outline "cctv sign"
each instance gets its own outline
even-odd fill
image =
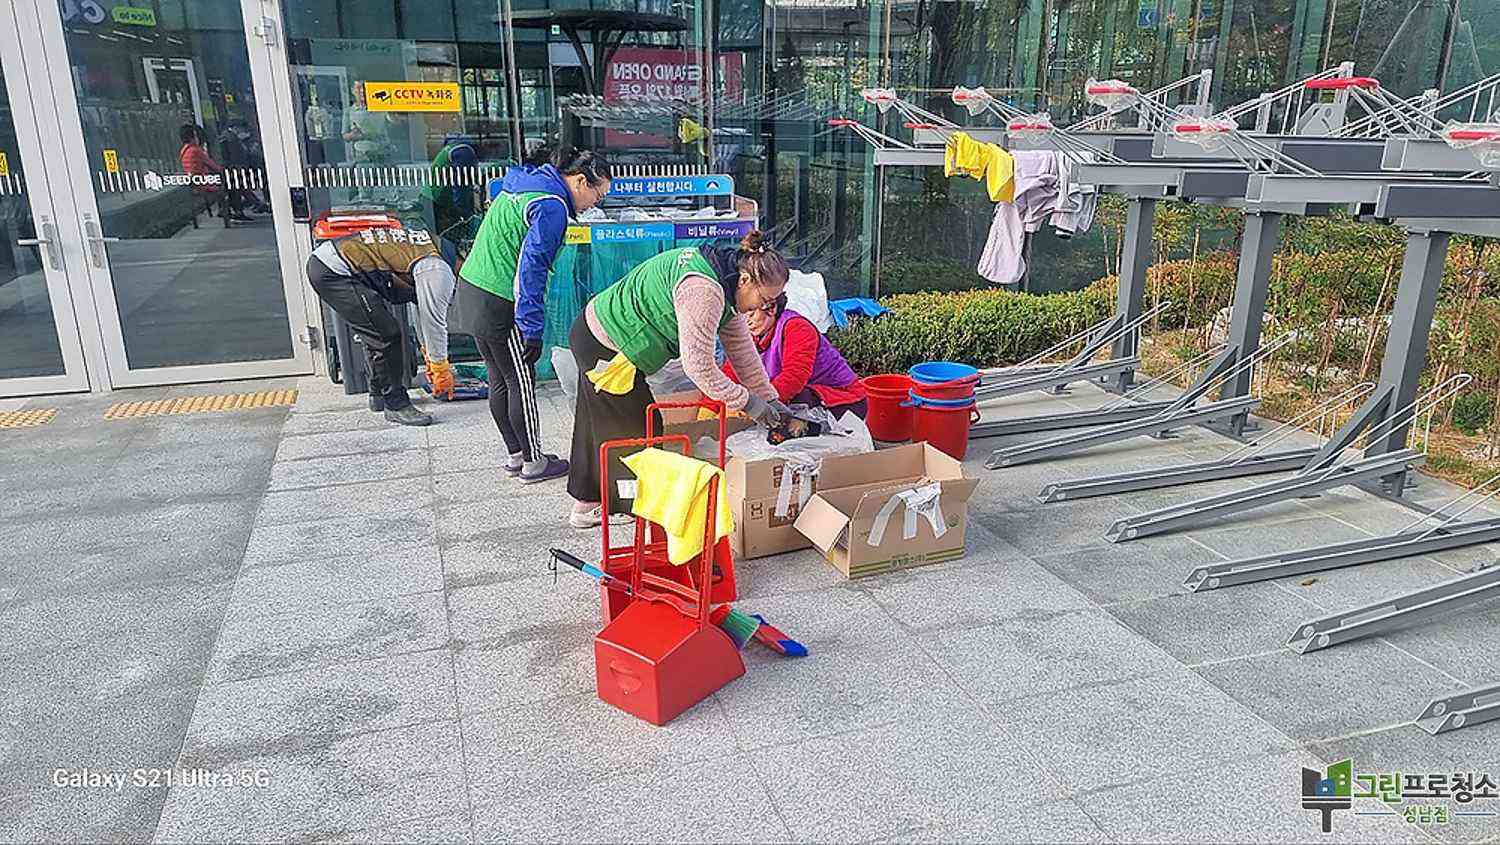
[[[461,108],[459,84],[451,82],[368,82],[364,85],[368,110],[379,112],[459,112]]]

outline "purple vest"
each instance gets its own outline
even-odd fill
[[[819,344],[808,386],[819,385],[844,389],[857,380],[857,376],[841,355],[820,332]],[[801,316],[789,309],[784,309],[774,328],[771,343],[761,355],[768,377],[773,379],[782,371],[782,334],[790,319]]]

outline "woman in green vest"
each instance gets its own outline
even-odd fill
[[[486,212],[460,276],[457,297],[460,331],[472,335],[488,370],[490,411],[509,453],[504,469],[527,484],[567,476],[569,463],[543,451],[539,431],[539,409],[536,401],[534,367],[542,352],[545,321],[544,298],[551,268],[564,239],[568,219],[595,206],[609,190],[610,172],[607,163],[590,152],[561,148],[543,166],[515,166],[507,172],[500,191]]]
[[[685,375],[707,396],[762,423],[774,424],[788,412],[770,382],[743,314],[774,308],[788,281],[788,264],[757,229],[748,234],[736,248],[706,246],[671,249],[647,260],[591,300],[572,325],[569,344],[580,373],[567,492],[576,500],[568,522],[583,530],[601,523],[599,447],[606,440],[644,436],[646,408],[654,399],[645,377],[658,372],[671,358],[680,358]],[[716,343],[721,342],[742,384],[730,380],[716,363]],[[617,460],[611,459],[610,478],[629,478]],[[611,491],[610,513],[626,512],[615,491]]]

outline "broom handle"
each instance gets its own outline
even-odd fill
[[[549,552],[555,559],[597,580],[606,587],[628,595],[633,594],[630,586],[621,580],[561,549],[553,548]]]

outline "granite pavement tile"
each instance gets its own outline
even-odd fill
[[[1212,684],[1298,741],[1306,743],[1368,731],[1411,720],[1431,696],[1458,688],[1456,681],[1379,639],[1370,639],[1342,644],[1334,648],[1302,655],[1286,650],[1199,667],[1199,672]]]
[[[449,639],[442,593],[425,593],[354,604],[302,608],[297,613],[270,615],[235,607],[224,621],[208,676],[211,683],[340,664],[442,647]]]
[[[227,768],[214,770],[216,777],[232,777],[235,786],[210,788],[178,786],[170,791],[155,837],[157,842],[233,842],[338,838],[352,831],[379,827],[422,815],[442,815],[466,810],[461,744],[457,722],[441,721],[362,733],[305,747],[252,749]]]
[[[1162,672],[1179,668],[1170,658],[1099,610],[1087,610],[1035,619],[1017,618],[982,627],[943,630],[919,637],[924,648],[968,694],[984,704],[1008,702],[1093,684]]]
[[[767,749],[748,755],[796,841],[861,841],[902,836],[914,830],[941,825],[962,830],[982,828],[992,819],[1012,817],[1027,808],[1062,800],[1064,788],[1053,778],[1054,767],[1035,758],[1015,735],[976,711],[960,711],[944,722],[902,720],[863,730],[810,739],[797,744]]]

